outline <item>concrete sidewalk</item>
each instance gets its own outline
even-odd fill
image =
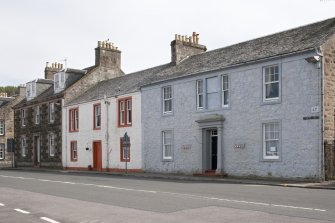
[[[335,190],[335,180],[330,181],[318,182],[293,180],[285,179],[263,178],[247,178],[241,177],[203,176],[199,176],[176,174],[150,173],[145,172],[137,173],[113,172],[84,171],[67,170],[59,169],[37,168],[0,168],[4,170],[18,171],[41,172],[57,173],[66,174],[80,174],[108,176],[135,178],[164,180],[179,181],[209,182],[218,183],[246,184],[263,185],[273,186],[292,187],[301,188],[318,189],[322,189]]]

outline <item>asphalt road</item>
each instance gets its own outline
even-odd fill
[[[310,223],[335,222],[335,190],[310,189],[255,185],[249,185],[201,182],[157,180],[100,175],[82,174],[42,173],[22,171],[8,171],[0,170],[0,222],[7,223],[42,222],[61,223],[74,222],[92,223],[109,222],[221,222],[271,222],[278,223],[289,222],[298,223],[306,222]]]

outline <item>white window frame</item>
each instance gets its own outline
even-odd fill
[[[55,104],[56,103],[53,102],[49,103],[49,121],[50,123],[54,123],[55,119]]]
[[[0,134],[1,136],[5,135],[5,120],[4,119],[0,119]]]
[[[31,89],[31,83],[28,83],[26,87],[26,94],[27,98],[31,98],[32,94]]]
[[[220,99],[220,90],[220,86],[218,82],[220,77],[218,76],[210,76],[212,77],[208,77],[205,79],[205,83],[206,105],[206,109],[211,110],[219,109],[220,107],[220,103],[222,102],[219,102],[218,107],[210,107],[209,101],[210,103],[209,96],[211,96],[217,94],[218,98],[219,101]],[[215,77],[217,85],[213,91],[210,91],[208,87],[209,80],[214,79]]]
[[[221,88],[222,92],[221,99],[222,100],[221,103],[223,108],[225,108],[229,107],[230,101],[230,80],[229,80],[230,78],[228,74],[223,74],[221,77]],[[225,104],[225,99],[224,101],[226,94],[227,96],[227,104]],[[224,82],[224,77],[227,77],[227,82]],[[225,87],[225,83],[227,87],[226,89]]]
[[[163,114],[172,114],[173,108],[173,101],[172,86],[165,86],[162,88],[163,110]],[[172,109],[168,110],[167,111],[167,107],[165,102],[168,102],[170,104],[170,108]],[[166,90],[169,90],[169,92],[165,93]],[[170,93],[169,94],[169,95],[166,94]]]
[[[23,136],[21,138],[21,155],[22,157],[26,157],[26,149],[27,145],[26,142],[26,138],[27,137]]]
[[[60,88],[62,88],[63,89],[65,85],[65,74],[63,71],[60,75]]]
[[[120,105],[120,124],[122,127],[125,123],[125,102],[124,100],[120,100],[119,103],[120,103],[119,107]]]
[[[35,124],[39,124],[40,122],[40,106],[36,106],[35,109]]]
[[[59,89],[60,87],[60,77],[59,79],[60,74],[58,73],[54,75],[54,79],[55,89]]]
[[[93,127],[98,129],[101,128],[101,104],[95,104],[94,107],[94,124],[95,126]],[[98,120],[100,121],[99,126],[98,124]]]
[[[127,107],[126,105],[127,112],[126,119],[127,125],[130,125],[132,122],[132,99],[126,99],[126,103]]]
[[[26,110],[24,109],[22,109],[21,112],[21,126],[23,126],[24,128],[25,124],[25,114]]]
[[[204,109],[204,81],[201,79],[197,80],[196,81],[196,91],[197,97],[196,102],[197,106],[197,110],[201,110]],[[202,90],[200,93],[200,85]],[[202,105],[200,105],[200,101],[202,101]],[[202,100],[199,99],[202,98]]]
[[[163,131],[162,132],[162,152],[163,160],[173,160],[173,131],[171,130],[165,130]],[[168,146],[170,146],[171,153],[170,156],[166,155],[166,151]],[[165,137],[166,139],[166,134],[170,134],[170,143],[166,142]]]
[[[4,143],[0,143],[0,160],[4,160],[5,156],[5,144]]]
[[[49,136],[49,155],[50,157],[54,157],[55,155],[55,135],[52,133],[50,133]]]
[[[262,156],[264,160],[279,160],[280,156],[281,140],[281,126],[280,122],[275,121],[271,122],[263,123],[263,149]],[[276,150],[277,155],[267,155],[267,143],[271,143],[269,142],[277,142],[277,148],[275,148]],[[274,131],[266,131],[266,126],[271,126],[269,125],[274,125],[272,129]],[[266,137],[267,133],[270,137]],[[273,153],[275,152],[274,150]]]
[[[275,65],[271,65],[263,67],[262,71],[263,75],[263,102],[268,102],[279,101],[281,96],[281,74],[280,69],[278,64],[273,64]],[[275,84],[278,83],[278,97],[266,98],[266,86]],[[271,73],[266,74],[266,70],[269,69],[270,71],[272,67],[274,69],[274,73],[273,74]],[[276,80],[271,80],[271,75],[277,75],[278,79]],[[266,81],[266,75],[269,75],[269,81]],[[278,72],[275,71],[277,70]]]
[[[32,97],[35,97],[36,93],[36,82],[32,82],[31,85],[31,87],[32,91],[31,89],[32,95]]]

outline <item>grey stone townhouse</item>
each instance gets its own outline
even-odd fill
[[[62,126],[64,119],[62,112],[62,107],[67,101],[71,100],[100,81],[124,75],[120,67],[121,61],[121,52],[109,42],[103,41],[99,41],[95,53],[95,65],[81,70],[78,69],[64,68],[62,64],[54,63],[49,67],[48,62],[45,68],[45,79],[36,79],[26,84],[26,97],[14,107],[15,113],[15,165],[21,167],[39,167],[62,168],[62,136],[63,138]],[[74,118],[78,117],[78,113],[73,113]]]
[[[326,20],[218,49],[206,52],[206,47],[199,44],[197,33],[190,37],[177,35],[171,43],[172,60],[169,66],[153,75],[141,88],[142,116],[142,141],[143,171],[194,174],[208,174],[291,178],[330,179],[335,177],[334,165],[335,69],[335,18]]]

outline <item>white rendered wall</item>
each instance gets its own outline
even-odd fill
[[[121,162],[120,155],[120,137],[123,137],[126,131],[130,139],[131,146],[130,149],[130,162],[128,162],[128,169],[141,169],[142,162],[141,151],[141,97],[139,92],[116,97],[107,98],[109,105],[104,103],[104,99],[84,103],[77,105],[68,106],[63,108],[63,166],[66,168],[86,168],[90,165],[93,166],[93,141],[101,141],[102,153],[102,168],[119,169],[125,169],[125,162]],[[126,98],[127,97],[132,97],[132,126],[126,127],[118,127],[118,99]],[[68,123],[69,110],[78,107],[79,109],[79,132],[69,132]],[[93,130],[93,104],[101,103],[101,130]],[[70,148],[71,141],[77,141],[78,153],[77,161],[71,161]],[[109,156],[109,161],[108,163],[107,148],[107,133],[109,136],[108,144]],[[107,129],[107,118],[109,119],[108,130]],[[89,147],[89,151],[85,149]],[[107,115],[107,108],[108,110],[108,118]]]

